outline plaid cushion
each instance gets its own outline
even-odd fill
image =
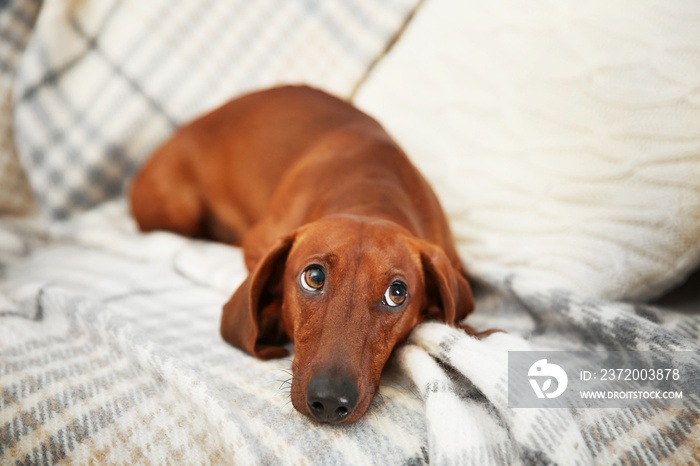
[[[183,122],[239,93],[280,83],[305,82],[347,98],[405,21],[418,0],[328,0],[234,0],[205,2],[194,0],[88,0],[80,2],[48,2],[43,8],[17,77],[15,119],[19,153],[44,213],[57,220],[121,193],[130,176],[154,147]]]
[[[16,153],[12,131],[12,86],[16,70],[22,53],[30,36],[31,30],[38,14],[40,4],[38,0],[11,0],[0,5],[0,214],[8,213],[12,214],[29,213],[34,206],[34,201],[25,176],[21,167]]]

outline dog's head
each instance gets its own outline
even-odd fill
[[[437,319],[451,324],[462,320],[474,308],[471,290],[458,265],[452,264],[440,248],[419,239],[392,222],[338,214],[306,225],[288,236],[278,240],[224,307],[221,330],[225,340],[257,357],[265,359],[283,357],[288,353],[282,346],[288,339],[294,343],[295,353],[291,394],[293,406],[300,412],[315,420],[334,423],[353,423],[367,411],[378,388],[382,370],[394,347],[405,339],[414,326],[426,319]]]

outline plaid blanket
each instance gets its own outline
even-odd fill
[[[228,246],[184,239],[168,233],[138,234],[123,202],[114,202],[52,228],[52,241],[42,229],[4,219],[0,236],[0,463],[54,463],[59,461],[108,463],[381,464],[692,464],[700,461],[700,401],[687,397],[683,409],[516,409],[507,407],[507,351],[534,349],[653,349],[698,351],[700,317],[644,306],[593,300],[559,290],[538,289],[522,277],[483,274],[476,282],[477,312],[468,321],[476,327],[499,327],[510,332],[476,340],[442,324],[423,324],[391,358],[374,404],[364,418],[350,427],[317,425],[295,411],[288,400],[290,360],[259,361],[224,343],[217,333],[221,306],[245,276],[241,250]]]
[[[168,233],[138,234],[121,200],[79,213],[122,192],[126,181],[153,147],[183,121],[244,90],[284,82],[310,82],[348,98],[406,21],[418,0],[280,0],[203,2],[196,0],[105,0],[59,1],[13,0],[14,11],[27,4],[39,15],[21,62],[12,61],[15,138],[19,155],[45,216],[65,220],[46,229],[37,223],[0,218],[0,464],[58,463],[257,464],[700,464],[700,401],[689,396],[681,409],[661,409],[648,405],[626,409],[520,409],[508,407],[508,350],[683,350],[697,353],[700,342],[700,315],[602,300],[542,287],[521,275],[474,269],[478,311],[468,321],[477,328],[501,328],[509,332],[475,340],[442,324],[423,324],[391,358],[372,407],[361,421],[346,428],[315,424],[295,411],[289,401],[290,360],[258,361],[223,342],[217,333],[222,305],[245,276],[241,251],[227,246],[188,240]],[[24,47],[32,17],[19,34],[2,33]]]
[[[19,155],[44,216],[59,220],[121,194],[131,175],[153,148],[181,124],[243,92],[284,83],[307,83],[348,98],[369,68],[389,45],[419,0],[334,0],[216,0],[88,0],[44,2],[16,74],[14,85],[14,129]]]
[[[0,213],[19,214],[25,214],[31,212],[34,205],[34,201],[26,178],[19,163],[14,143],[12,127],[12,91],[15,71],[21,58],[25,46],[31,34],[32,28],[40,6],[38,0],[9,0],[0,3]]]

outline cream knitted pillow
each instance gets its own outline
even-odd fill
[[[700,259],[700,3],[692,0],[606,1],[426,0],[394,48],[369,77],[355,98],[359,106],[378,118],[404,147],[433,184],[449,214],[461,252],[475,271],[498,267],[525,273],[548,286],[559,286],[605,298],[642,300],[660,293],[684,278]]]

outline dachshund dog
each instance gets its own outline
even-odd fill
[[[367,411],[379,386],[381,373],[393,350],[417,324],[430,318],[457,326],[478,337],[488,334],[459,323],[473,310],[473,298],[444,214],[430,186],[379,123],[347,102],[306,86],[285,86],[244,95],[182,127],[155,152],[134,180],[131,189],[131,209],[142,231],[167,230],[191,237],[211,239],[242,246],[249,274],[224,307],[220,335],[234,346],[261,359],[279,358],[289,354],[283,345],[293,341],[294,357],[291,396],[294,408],[314,420],[337,424],[355,423]]]

